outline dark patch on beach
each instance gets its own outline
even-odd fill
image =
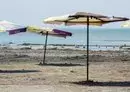
[[[78,64],[66,63],[47,63],[43,64],[41,63],[37,65],[44,66],[59,66],[64,67],[68,67],[71,66],[69,67],[74,66],[84,66],[82,64]]]
[[[86,86],[103,86],[104,87],[109,86],[113,86],[126,87],[130,87],[130,81],[118,81],[120,82],[114,81],[103,82],[93,81],[85,81],[71,82],[67,82],[63,81],[65,82],[62,81],[61,83],[67,83],[79,85]]]
[[[23,70],[0,70],[0,73],[30,73],[37,72],[41,72],[38,70],[27,70],[21,69]]]

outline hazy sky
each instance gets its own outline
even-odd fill
[[[83,11],[97,13],[103,14],[111,16],[121,16],[130,17],[129,11],[130,7],[130,0],[0,0],[0,20],[5,20],[20,24],[27,25],[43,25],[42,22],[43,19],[48,17],[53,16],[62,15],[79,11]],[[113,26],[116,27],[117,25],[117,24]]]

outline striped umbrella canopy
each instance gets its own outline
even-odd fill
[[[8,21],[2,20],[4,21],[0,21],[0,32],[9,32],[10,34],[10,31],[15,31],[17,33],[21,32],[25,32],[26,31],[26,27],[18,25],[14,23]]]
[[[15,34],[23,32],[30,32],[43,35],[47,35],[45,34],[48,33],[48,35],[58,37],[62,37],[66,38],[68,36],[72,36],[72,33],[64,31],[57,29],[49,28],[34,26],[27,26],[25,30],[9,30],[9,31],[10,36],[11,34]]]
[[[46,34],[48,31],[48,35],[59,37],[65,37],[66,39],[66,36],[72,36],[72,33],[64,31],[58,29],[48,28],[35,26],[28,26],[27,29],[28,32],[31,32],[43,35],[47,35]]]
[[[87,76],[87,80],[85,81],[89,82],[89,25],[98,26],[102,26],[104,24],[116,22],[125,21],[130,19],[123,17],[110,17],[98,14],[85,12],[75,12],[77,13],[69,14],[62,16],[51,17],[44,19],[44,21],[42,22],[49,24],[64,24],[68,26],[75,25],[86,25],[87,27],[87,54],[86,58],[87,56],[86,66]]]
[[[113,17],[115,16],[111,17],[110,17],[98,14],[83,12],[77,12],[73,14],[69,14],[61,16],[50,17],[43,20],[45,21],[42,22],[49,24],[64,24],[68,26],[75,25],[87,25],[87,18],[88,16],[89,24],[89,25],[93,25],[100,26],[104,24],[115,22],[124,21],[129,20],[128,18],[122,17]]]

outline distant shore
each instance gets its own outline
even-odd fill
[[[29,60],[38,61],[38,62],[42,61],[43,57],[44,47],[44,45],[36,45],[38,46],[30,45],[27,46],[23,45],[18,45],[14,46],[6,46],[0,47],[0,57],[1,57],[0,61],[4,62],[5,61],[10,61],[11,58],[11,61],[15,61],[20,60],[20,61],[24,59],[24,60],[29,61]],[[76,62],[76,60],[78,64],[77,58],[81,58],[82,63],[85,63],[86,61],[86,48],[84,48],[78,47],[78,48],[74,46],[64,46],[58,45],[60,46],[55,45],[57,46],[48,45],[47,48],[46,59],[47,57],[50,62],[55,58],[57,63],[57,61],[60,62],[64,62],[63,60],[67,61],[72,59]],[[109,50],[105,49],[107,48],[105,47],[104,46],[105,50],[98,50],[102,47],[95,47],[99,49],[97,50],[90,50],[89,52],[90,56],[90,60],[92,58],[91,62],[92,61],[94,61],[98,62],[103,61],[107,59],[108,59],[109,62],[109,59],[114,58],[115,58],[115,61],[121,61],[122,57],[124,60],[124,58],[128,59],[126,58],[127,56],[130,57],[127,54],[125,58],[125,55],[123,54],[127,52],[126,51],[124,52],[124,50],[112,50],[114,49],[116,48],[111,47],[112,51],[111,49],[110,51],[110,46],[109,48],[108,46]],[[127,51],[128,54],[130,52],[128,51]]]
[[[25,49],[23,48],[28,49],[43,49],[44,48],[44,44],[36,44],[24,43],[22,44],[12,44],[0,45],[1,48],[5,48],[20,49]],[[68,44],[48,44],[47,47],[49,49],[66,49],[81,50],[86,50],[87,46],[86,45],[82,45]],[[93,50],[97,51],[102,50],[106,51],[107,50],[115,50],[113,51],[118,50],[119,50],[125,47],[129,47],[128,48],[130,47],[128,44],[127,46],[123,45],[89,45],[89,50]]]

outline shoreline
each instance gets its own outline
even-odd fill
[[[15,61],[18,62],[22,62],[22,60],[27,61],[41,62],[43,60],[43,56],[44,52],[43,45],[42,48],[38,49],[40,48],[35,49],[31,47],[32,48],[28,47],[15,48],[11,48],[5,47],[0,48],[0,62],[8,62],[12,61],[11,62]],[[83,50],[75,48],[74,49],[69,47],[64,48],[62,47],[49,47],[48,49],[47,47],[46,56],[46,60],[50,62],[55,62],[62,63],[66,62],[71,63],[80,63],[85,64],[86,62],[86,50]],[[105,62],[109,62],[112,60],[110,59],[117,61],[129,61],[130,59],[129,51],[115,50],[91,50],[89,51],[90,61],[93,62],[104,62],[104,60],[106,60]]]
[[[1,45],[0,48],[5,48],[10,49],[8,48],[13,49],[43,49],[44,48],[44,44],[11,44],[7,45]],[[123,45],[90,45],[89,48],[89,50],[96,51],[101,51],[99,50],[107,51],[108,50],[117,51],[125,47],[128,47],[129,50],[130,46],[128,44],[127,46]],[[80,50],[86,50],[86,46],[85,45],[81,45],[67,44],[48,44],[47,47],[47,49],[65,49]]]

